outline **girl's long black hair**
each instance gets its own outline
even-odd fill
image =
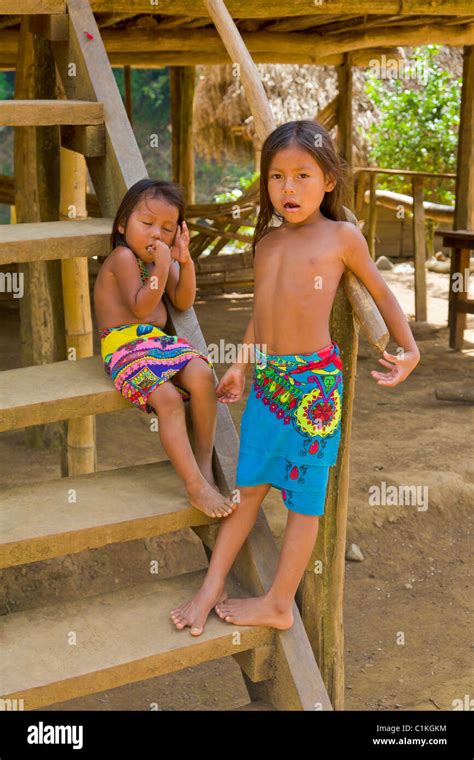
[[[178,224],[179,226],[184,219],[185,213],[185,203],[183,190],[181,186],[175,183],[162,180],[156,180],[148,178],[144,178],[132,185],[125,194],[119,206],[114,219],[110,241],[112,250],[119,245],[127,245],[125,236],[120,233],[118,229],[118,225],[123,225],[126,231],[128,219],[139,202],[144,196],[162,199],[177,208],[179,213]]]
[[[267,137],[262,146],[260,176],[260,208],[252,242],[253,257],[258,242],[270,228],[273,214],[283,219],[273,208],[268,191],[268,179],[270,163],[277,152],[292,145],[299,146],[308,152],[320,166],[326,177],[336,182],[334,190],[326,192],[320,207],[321,213],[328,218],[337,221],[346,221],[343,205],[345,190],[344,182],[345,168],[343,160],[339,157],[328,132],[322,125],[312,120],[299,120],[288,122],[278,127]]]

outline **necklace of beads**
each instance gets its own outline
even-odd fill
[[[144,262],[141,258],[137,257],[138,266],[139,266],[141,280],[143,285],[149,278],[149,272]]]

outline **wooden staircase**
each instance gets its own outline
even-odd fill
[[[3,616],[1,623],[2,673],[0,681],[3,699],[23,699],[27,711],[179,670],[210,660],[231,656],[238,662],[255,709],[260,702],[274,709],[293,710],[333,709],[295,603],[293,628],[283,632],[261,627],[230,626],[211,613],[202,637],[192,637],[187,629],[178,632],[169,617],[169,611],[190,597],[202,582],[204,570],[81,600]],[[104,218],[70,222],[50,222],[0,227],[0,263],[19,263],[106,255],[113,214],[126,189],[147,173],[124,108],[93,15],[86,0],[50,1],[42,6],[56,16],[40,23],[31,17],[32,28],[48,37],[68,101],[13,101],[0,103],[0,123],[21,126],[64,125],[63,144],[84,152]],[[188,505],[182,486],[168,461],[99,472],[5,489],[1,497],[0,567],[11,567],[192,527],[210,558],[219,524]],[[130,408],[130,404],[118,394],[103,369],[99,356],[5,371],[0,376],[0,431],[5,431]],[[262,510],[253,530],[237,558],[226,586],[230,595],[259,595],[269,588],[278,560],[276,545]],[[222,488],[232,489],[239,441],[227,407],[219,405],[215,450],[216,473]],[[167,305],[175,331],[206,352],[205,343],[193,310],[181,313]],[[34,13],[41,3],[18,1],[12,13]],[[80,508],[65,510],[71,488],[80,496]],[[74,630],[78,645],[69,646],[66,636]],[[76,77],[67,76],[71,61],[76,66]]]

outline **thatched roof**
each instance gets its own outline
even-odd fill
[[[371,0],[350,0],[313,3],[309,0],[252,0],[244,3],[240,0],[227,0],[226,5],[256,63],[328,64],[347,52],[358,55],[372,49],[433,43],[452,45],[474,44],[474,13],[471,0],[448,0],[422,3],[411,0],[386,0],[375,3]],[[230,60],[202,0],[162,0],[152,5],[149,0],[90,0],[111,64],[143,66],[211,64],[225,63]],[[5,14],[0,16],[0,67],[14,67],[21,16]],[[56,2],[59,10],[66,8],[64,0],[47,0],[49,8]],[[7,0],[7,7],[14,7],[13,0]]]
[[[253,156],[256,139],[253,121],[241,80],[234,76],[231,64],[218,66],[197,66],[197,83],[194,110],[194,138],[196,151],[208,159],[222,160],[224,154],[228,160],[248,160]],[[313,119],[337,94],[337,76],[335,66],[325,66],[270,64],[259,64],[258,69],[277,125],[291,120],[308,118]],[[367,147],[364,134],[378,116],[375,108],[364,92],[365,80],[365,69],[353,68],[353,103],[355,124],[362,129],[362,134],[356,129],[354,134],[355,163],[361,165],[367,164]],[[462,51],[458,48],[442,47],[439,54],[439,63],[456,77],[462,76]],[[408,58],[413,50],[406,48],[399,53]]]

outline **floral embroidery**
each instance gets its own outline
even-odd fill
[[[307,362],[301,355],[296,355],[293,361],[277,356],[267,357],[266,365],[256,364],[254,386],[255,394],[275,417],[285,425],[292,423],[294,427],[302,436],[304,440],[301,455],[315,455],[323,459],[325,439],[335,433],[339,428],[342,410],[342,362],[335,348],[320,352],[320,361]],[[291,476],[293,480],[299,475]]]

